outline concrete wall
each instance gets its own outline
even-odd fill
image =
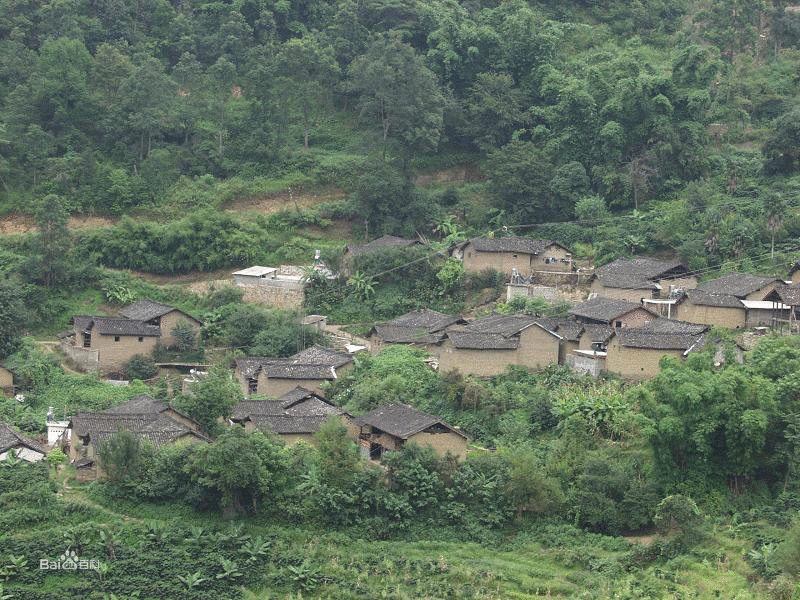
[[[620,374],[624,377],[632,379],[645,379],[653,377],[660,372],[659,362],[663,356],[673,356],[681,358],[683,354],[683,350],[663,350],[621,347],[618,337],[614,337],[609,344],[606,362],[607,371]]]
[[[670,285],[685,290],[693,289],[697,287],[697,278],[693,276],[688,277],[684,277],[673,279],[662,279],[657,282],[663,287],[660,293],[660,298],[669,298]]]
[[[532,271],[545,271],[560,272],[571,271],[572,267],[571,263],[567,262],[561,262],[561,260],[566,258],[570,253],[562,248],[554,245],[547,248],[541,254],[531,257],[530,266]],[[558,259],[554,262],[545,263],[545,259],[554,259]]]
[[[304,287],[284,287],[260,285],[239,285],[244,292],[243,300],[249,303],[262,304],[274,307],[288,309],[298,309],[303,306],[304,298]],[[234,283],[230,280],[215,280],[217,281],[197,282],[189,286],[190,290],[198,294],[205,294],[212,286],[218,289],[222,287],[229,287]]]
[[[453,370],[457,370],[464,374],[472,374],[478,376],[492,376],[504,372],[508,365],[517,364],[516,350],[479,350],[454,348],[451,341],[447,340],[442,345],[439,356],[439,372],[442,373]]]
[[[429,445],[436,451],[438,455],[444,457],[448,452],[456,457],[460,460],[465,460],[467,452],[467,440],[463,437],[453,432],[431,433],[423,431],[411,436],[405,443],[415,443],[421,446]]]
[[[606,368],[606,364],[605,357],[591,357],[575,353],[568,353],[566,359],[566,364],[578,373],[587,374],[597,378]]]
[[[718,307],[698,305],[693,304],[690,299],[687,299],[673,307],[673,318],[700,324],[705,324],[733,329],[746,327],[746,311],[744,307],[738,308]]]
[[[87,349],[71,344],[72,338],[64,338],[60,344],[60,349],[75,366],[79,370],[87,372],[94,372],[100,370],[99,355],[98,350]],[[82,340],[82,336],[79,338]]]

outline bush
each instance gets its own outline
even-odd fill
[[[155,377],[158,371],[155,363],[152,358],[142,354],[137,354],[133,356],[124,364],[123,369],[126,378],[130,380],[136,379],[143,380],[147,380]]]

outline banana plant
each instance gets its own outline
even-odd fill
[[[199,571],[192,573],[188,573],[184,576],[178,576],[178,579],[185,585],[187,589],[193,589],[198,587],[202,583],[206,581],[206,580]]]

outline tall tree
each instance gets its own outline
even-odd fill
[[[786,212],[786,203],[782,195],[775,193],[770,193],[765,198],[764,203],[766,222],[766,226],[771,235],[771,260],[774,260],[774,249],[776,233],[782,228]]]
[[[304,148],[308,150],[310,130],[320,111],[330,96],[330,92],[338,78],[340,70],[331,47],[324,47],[312,36],[308,35],[302,38],[295,38],[286,42],[283,46],[277,58],[278,83],[284,94],[284,106],[297,106],[302,114]]]
[[[366,54],[354,60],[349,69],[350,86],[359,96],[360,117],[367,123],[380,123],[382,144],[382,153],[385,160],[390,141],[394,142],[406,163],[415,152],[423,152],[435,149],[440,141],[443,124],[443,109],[444,101],[435,76],[425,65],[421,57],[416,54],[413,48],[394,36],[386,34],[376,39],[369,47]]]

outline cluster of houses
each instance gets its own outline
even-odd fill
[[[441,371],[456,371],[477,376],[494,376],[514,365],[535,369],[564,363],[579,371],[596,376],[607,371],[635,380],[656,376],[663,356],[681,358],[707,345],[709,328],[797,327],[797,312],[800,305],[800,261],[793,266],[787,280],[734,272],[698,285],[696,277],[679,261],[640,257],[616,260],[595,270],[588,279],[588,299],[572,307],[565,318],[494,314],[470,320],[422,308],[374,326],[367,336],[372,354],[394,344],[417,346],[432,355],[429,362]],[[235,360],[233,374],[245,397],[225,420],[231,426],[270,433],[291,444],[301,441],[313,443],[324,422],[332,419],[341,422],[367,458],[376,459],[411,442],[431,445],[439,454],[465,457],[468,438],[457,428],[405,404],[387,404],[356,418],[325,399],[325,384],[333,382],[353,368],[355,353],[366,348],[349,346],[343,351],[314,345],[290,357],[244,357]],[[162,401],[144,395],[106,411],[80,413],[58,423],[48,414],[48,446],[35,442],[5,425],[0,431],[0,461],[13,449],[24,460],[41,460],[49,446],[63,446],[78,469],[94,476],[97,471],[97,449],[117,431],[126,430],[156,445],[209,442],[198,423]],[[202,323],[179,309],[145,298],[120,310],[116,317],[74,315],[72,330],[61,335],[61,349],[81,368],[106,372],[118,371],[133,355],[150,353],[158,345],[173,346],[175,327],[182,321],[197,332]],[[542,274],[570,274],[577,270],[569,250],[559,242],[518,237],[475,238],[453,247],[450,254],[462,260],[466,271],[493,269],[524,285],[538,280]],[[385,236],[368,244],[347,246],[344,264],[365,253],[417,245],[419,241]],[[0,367],[0,387],[7,394],[14,392],[11,373]],[[236,276],[266,278],[276,274],[244,270]],[[314,324],[324,323],[324,317],[314,317]]]

